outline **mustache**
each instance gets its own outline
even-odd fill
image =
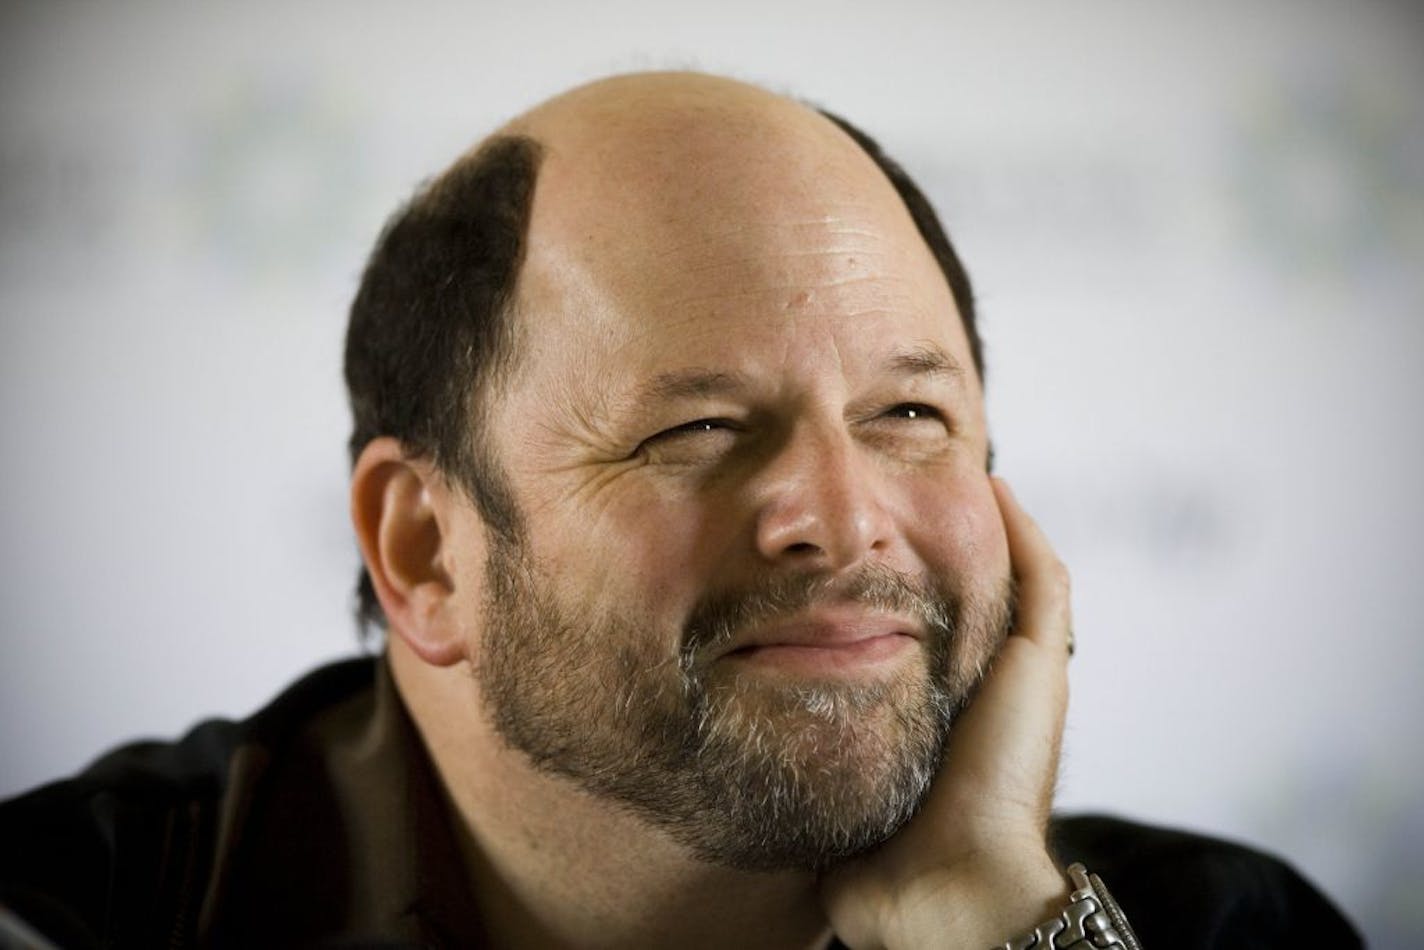
[[[931,581],[921,581],[885,565],[871,564],[847,576],[833,577],[822,574],[787,574],[770,577],[754,586],[708,595],[697,602],[684,626],[679,660],[684,671],[695,667],[699,658],[730,643],[747,627],[774,622],[819,605],[854,603],[871,609],[912,616],[922,624],[928,643],[944,650],[956,628],[960,602],[947,588]]]

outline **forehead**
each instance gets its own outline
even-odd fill
[[[914,343],[935,343],[965,366],[971,365],[962,325],[944,277],[893,187],[867,155],[830,121],[799,106],[769,97],[751,102],[683,102],[626,113],[580,110],[573,119],[530,130],[547,136],[517,294],[522,349],[532,356],[573,346],[583,367],[614,361],[623,373],[659,372],[678,360],[790,361],[828,351],[850,363]]]

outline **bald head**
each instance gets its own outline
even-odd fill
[[[884,194],[860,196],[865,200],[895,200],[889,184],[860,149],[826,117],[800,104],[738,82],[696,74],[664,73],[619,77],[587,85],[545,103],[510,124],[505,131],[539,140],[547,151],[540,184],[541,223],[567,219],[586,224],[589,216],[627,216],[654,228],[685,214],[696,213],[709,231],[749,226],[787,206],[828,198],[869,183]]]
[[[720,266],[729,272],[735,262],[762,255],[768,268],[789,266],[776,253],[778,239],[795,253],[807,254],[812,248],[797,246],[810,228],[832,224],[846,252],[882,253],[886,249],[870,246],[881,237],[900,238],[899,248],[932,269],[935,261],[889,181],[860,146],[826,117],[799,104],[740,83],[702,75],[673,73],[622,77],[595,83],[550,101],[510,125],[508,131],[540,142],[544,156],[530,227],[526,276],[534,281],[571,276],[551,272],[582,269],[585,287],[623,295],[688,273],[688,268]],[[766,307],[779,310],[778,300],[767,298]]]
[[[394,435],[415,455],[429,457],[469,494],[492,527],[513,534],[519,526],[508,492],[484,457],[481,431],[492,383],[559,323],[550,316],[577,314],[582,326],[633,315],[666,323],[688,313],[726,307],[721,289],[755,298],[752,313],[870,313],[918,304],[903,291],[930,271],[946,292],[943,319],[960,322],[974,368],[983,372],[969,282],[930,205],[906,175],[870,139],[840,120],[744,83],[697,74],[658,73],[613,77],[571,90],[511,121],[420,193],[392,219],[373,253],[352,309],[345,370],[356,423],[350,445],[354,457],[376,435]],[[379,608],[363,577],[362,617],[379,621]],[[867,270],[830,279],[832,261]],[[877,260],[896,259],[897,273],[877,272]]]

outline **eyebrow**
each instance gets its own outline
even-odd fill
[[[945,377],[959,379],[965,376],[964,368],[946,351],[937,345],[928,343],[914,346],[897,352],[887,361],[889,370],[899,375]]]
[[[740,374],[721,371],[694,368],[690,369],[659,373],[636,391],[634,399],[638,405],[652,401],[662,401],[723,395],[744,390],[748,384],[746,378]]]
[[[638,405],[683,399],[692,399],[740,393],[749,388],[749,381],[743,374],[702,368],[691,368],[659,373],[637,389],[631,396],[632,405]],[[947,352],[935,344],[919,344],[894,353],[885,364],[891,374],[906,376],[924,376],[957,379],[964,377],[963,367]]]

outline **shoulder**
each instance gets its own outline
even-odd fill
[[[1338,947],[1361,946],[1361,938],[1331,901],[1285,861],[1244,845],[1184,831],[1151,826],[1098,814],[1056,818],[1051,829],[1051,840],[1063,863],[1080,861],[1104,879],[1145,946],[1158,950],[1175,947],[1252,948],[1299,944]]]
[[[240,796],[244,761],[279,756],[303,723],[329,706],[369,689],[375,673],[372,659],[362,658],[322,667],[298,681],[252,717],[241,721],[215,719],[203,722],[175,741],[138,741],[107,752],[78,775],[40,787],[0,805],[0,903],[64,946],[85,946],[105,942],[140,945],[163,942],[179,934],[152,932],[155,921],[183,928],[182,909],[198,900],[210,868],[224,810],[231,811],[235,794]]]

